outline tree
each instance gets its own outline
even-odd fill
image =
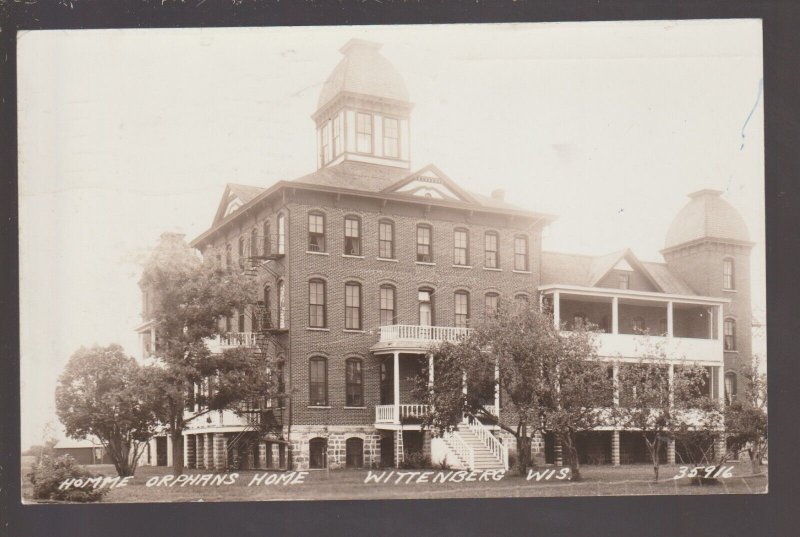
[[[735,451],[746,449],[750,457],[752,472],[757,474],[759,464],[766,453],[768,441],[767,392],[767,382],[766,375],[759,370],[759,359],[756,355],[752,365],[744,369],[741,376],[745,379],[745,386],[741,394],[731,401],[725,409],[725,426],[728,437],[728,447]]]
[[[417,396],[427,401],[430,410],[423,423],[438,434],[456,427],[465,411],[497,425],[516,438],[518,471],[523,476],[531,464],[531,437],[536,432],[544,432],[547,427],[568,444],[568,458],[574,479],[581,479],[574,440],[576,432],[593,429],[603,420],[602,404],[604,396],[610,392],[611,382],[603,365],[593,360],[596,354],[591,335],[584,330],[564,334],[555,328],[552,316],[526,304],[501,303],[496,314],[479,323],[468,337],[457,343],[445,342],[432,349],[434,368],[434,380],[431,388],[422,378],[415,389]],[[493,402],[496,383],[502,393],[503,409],[496,417],[484,407],[490,398]]]
[[[56,403],[57,415],[65,427],[67,435],[78,439],[93,435],[100,440],[113,463],[119,476],[130,476],[134,474],[140,456],[147,442],[156,433],[157,421],[153,399],[148,396],[145,374],[149,368],[141,368],[134,359],[126,355],[120,345],[114,344],[105,347],[81,348],[73,354],[60,377],[56,390]]]
[[[619,405],[614,409],[617,426],[640,432],[651,458],[655,481],[659,480],[660,455],[669,440],[679,437],[688,445],[690,440],[699,445],[714,444],[698,437],[706,434],[711,441],[721,430],[721,421],[718,407],[710,395],[710,380],[705,368],[689,364],[674,365],[662,344],[654,344],[646,340],[640,350],[641,359],[635,363],[621,363],[618,375]]]
[[[183,473],[183,432],[190,421],[210,411],[236,407],[236,403],[257,398],[267,398],[275,391],[272,373],[276,366],[266,352],[254,352],[261,349],[233,348],[220,353],[211,353],[205,343],[221,333],[220,319],[232,316],[235,311],[247,311],[257,293],[254,279],[240,271],[226,270],[208,260],[204,263],[184,241],[169,235],[151,254],[146,262],[140,284],[151,296],[150,314],[156,330],[156,344],[154,352],[158,367],[151,371],[151,387],[159,403],[159,417],[172,440],[174,474]],[[197,384],[208,387],[199,398],[193,398]],[[192,402],[197,403],[200,410],[195,412]]]

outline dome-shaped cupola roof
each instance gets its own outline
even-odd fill
[[[358,39],[351,39],[339,51],[345,56],[335,68],[324,84],[318,102],[318,109],[321,109],[338,95],[345,92],[368,96],[379,99],[408,102],[409,98],[408,91],[402,76],[388,60],[379,53],[381,44]]]
[[[713,239],[742,244],[750,244],[748,231],[744,220],[737,210],[721,197],[722,192],[717,190],[705,189],[689,194],[691,200],[678,213],[668,229],[665,242],[665,250],[703,239]]]

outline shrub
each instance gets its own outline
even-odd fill
[[[449,464],[447,460],[447,456],[445,455],[442,459],[436,466],[437,469],[442,470],[449,470],[451,469],[451,465]]]
[[[515,449],[509,449],[508,452],[508,460],[509,468],[516,468],[517,464],[517,453]]]
[[[403,462],[398,466],[402,469],[418,469],[431,468],[432,466],[431,459],[421,453],[406,453]]]
[[[59,457],[44,456],[39,464],[35,465],[32,472],[27,475],[33,486],[33,499],[48,500],[56,500],[74,502],[99,502],[109,489],[95,489],[90,487],[82,488],[71,488],[64,490],[59,490],[59,486],[65,479],[78,478],[84,479],[98,477],[77,464],[69,454]]]

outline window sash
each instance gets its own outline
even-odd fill
[[[327,405],[327,360],[323,359],[312,359],[309,363],[309,404],[312,406],[323,406]]]
[[[360,360],[353,360],[351,359],[346,361],[346,406],[363,406],[363,377],[362,364]]]
[[[345,285],[345,329],[360,330],[361,328],[361,285]]]
[[[383,326],[395,324],[395,293],[393,288],[382,287],[380,290],[380,325]]]
[[[360,220],[353,218],[345,218],[345,255],[361,255],[360,226]]]
[[[342,151],[340,140],[341,139],[340,130],[340,123],[338,115],[333,118],[331,123],[332,127],[333,134],[332,139],[333,146],[332,151],[334,156],[338,156]]]
[[[424,262],[432,262],[431,243],[431,228],[426,226],[421,226],[417,228],[417,261]]]
[[[372,153],[372,117],[370,114],[358,113],[356,115],[356,122],[357,144],[356,148],[358,152],[365,153]]]
[[[493,293],[485,295],[485,312],[487,316],[494,316],[497,312],[499,299],[499,295]]]
[[[469,296],[465,293],[455,293],[454,307],[455,315],[455,327],[465,327],[468,325],[469,315]]]
[[[391,118],[384,118],[384,138],[383,142],[384,146],[384,155],[390,157],[395,158],[399,158],[399,137],[398,120]]]
[[[515,270],[528,270],[528,243],[526,238],[522,237],[515,237]]]
[[[379,225],[379,257],[387,259],[391,259],[394,258],[393,240],[393,234],[394,228],[393,224],[386,222],[381,222]]]
[[[723,289],[734,289],[734,265],[732,260],[726,259],[723,263]]]
[[[454,264],[459,265],[468,265],[468,235],[466,231],[459,230],[454,232]]]
[[[487,233],[485,236],[485,266],[488,268],[498,268],[498,256],[497,252],[498,246],[498,236],[494,233]]]

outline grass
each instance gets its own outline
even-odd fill
[[[688,479],[675,480],[671,477],[678,473],[678,466],[666,465],[661,467],[659,483],[652,482],[652,467],[648,465],[629,465],[620,467],[600,466],[586,466],[582,468],[583,481],[579,482],[527,480],[509,471],[500,481],[399,484],[394,483],[364,484],[367,470],[313,470],[308,472],[302,484],[247,486],[253,476],[265,471],[240,471],[235,484],[216,486],[145,486],[149,478],[169,475],[169,467],[140,467],[131,483],[126,487],[111,490],[103,499],[103,503],[222,501],[305,500],[474,498],[517,497],[592,496],[699,494],[741,494],[766,492],[767,478],[765,474],[751,476],[749,464],[733,463],[733,476],[712,485],[691,485]],[[88,466],[93,473],[114,476],[114,470],[111,465]],[[31,484],[23,478],[23,498],[30,504]],[[209,473],[204,471],[188,470],[186,474]],[[23,468],[23,477],[29,470]]]

